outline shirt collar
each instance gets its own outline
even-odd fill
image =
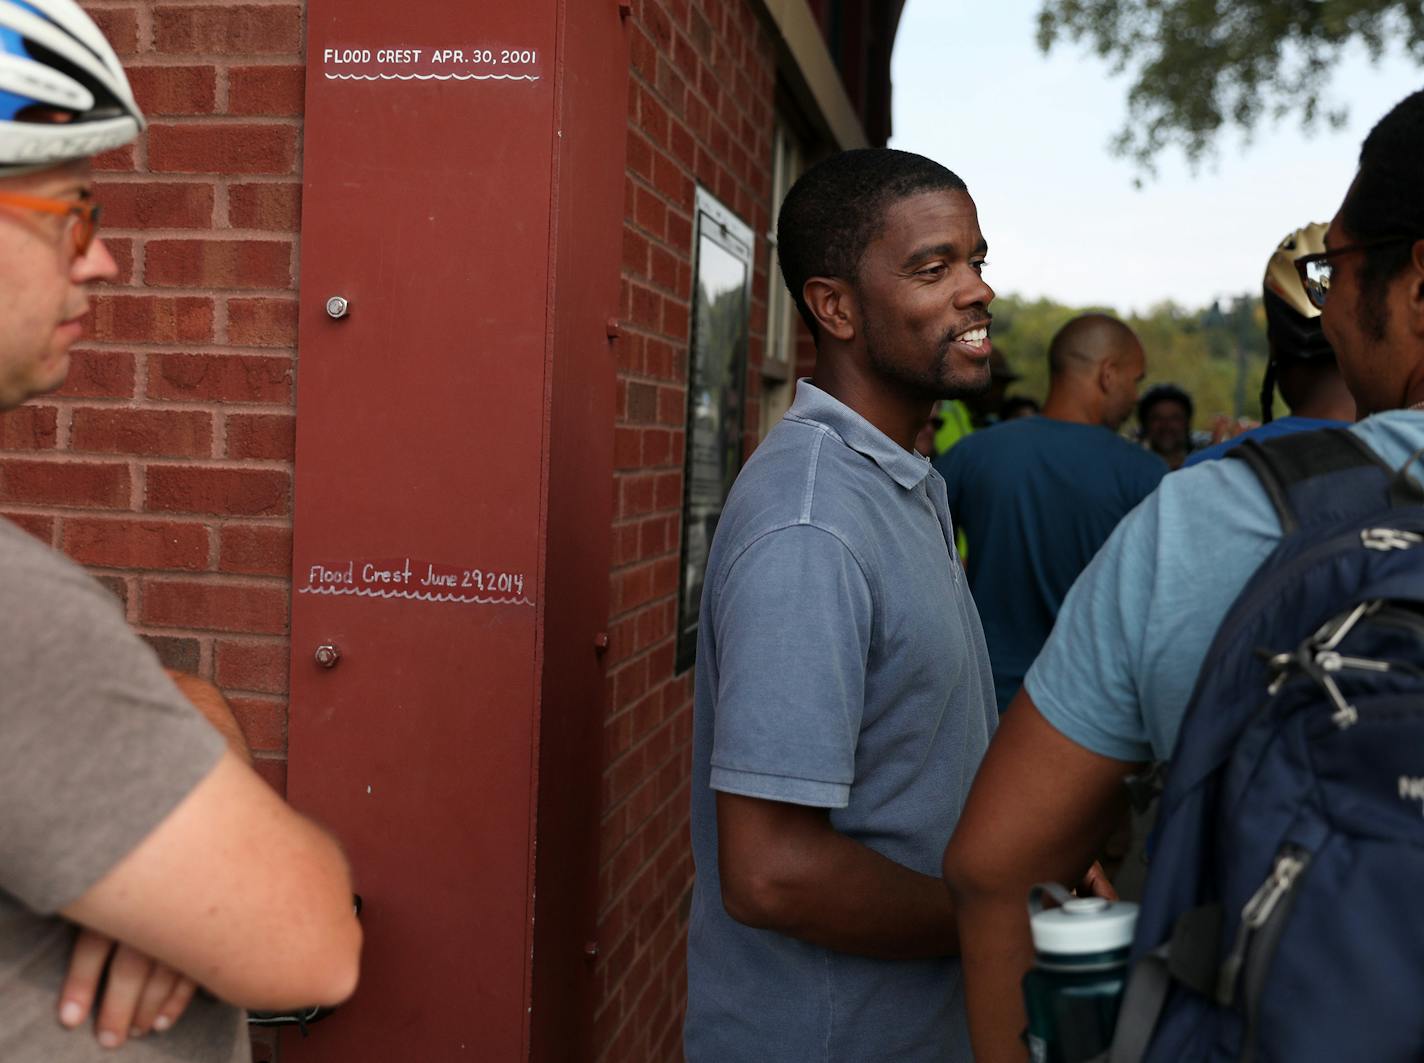
[[[906,490],[913,489],[926,478],[931,468],[929,461],[919,454],[905,450],[851,408],[812,384],[808,377],[797,380],[795,401],[786,416],[818,424],[830,429],[851,449],[871,459],[892,479]]]

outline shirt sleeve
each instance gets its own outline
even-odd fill
[[[1103,755],[1129,761],[1170,758],[1198,674],[1217,630],[1248,580],[1280,539],[1280,528],[1270,501],[1244,462],[1215,461],[1165,475],[1158,488],[1122,521],[1070,591],[1044,649],[1027,674],[1024,684],[1042,715],[1072,742]]]
[[[720,585],[710,619],[714,627],[717,681],[710,783],[715,790],[817,807],[840,808],[849,804],[875,610],[871,586],[857,558],[837,535],[812,525],[797,524],[763,535],[734,560]]]
[[[18,564],[6,564],[0,600],[0,727],[5,737],[0,762],[0,887],[38,913],[49,914],[75,900],[137,846],[213,768],[226,746],[222,738],[179,693],[149,648],[130,631],[114,599],[76,567],[47,551],[32,551]]]

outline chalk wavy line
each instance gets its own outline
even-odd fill
[[[362,81],[391,80],[409,81],[414,80],[446,80],[469,81],[501,80],[534,82],[541,79],[537,75],[481,74],[389,74],[383,73],[374,75],[360,74],[325,73],[326,79],[339,80],[358,80]]]
[[[380,598],[398,598],[408,600],[418,600],[436,603],[445,602],[461,604],[505,604],[534,606],[534,602],[527,598],[489,598],[477,596],[461,596],[420,592],[377,591],[363,588],[319,588],[303,587],[298,589],[302,594],[349,595]]]

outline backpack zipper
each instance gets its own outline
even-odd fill
[[[1264,984],[1291,911],[1300,879],[1311,859],[1311,854],[1299,846],[1287,845],[1281,849],[1272,878],[1278,882],[1272,888],[1272,898],[1264,910],[1257,913],[1245,966],[1242,995],[1245,1026],[1240,1063],[1252,1063],[1257,1048],[1259,1013]]]
[[[1229,1006],[1235,997],[1235,986],[1250,943],[1255,933],[1267,924],[1294,886],[1300,874],[1309,862],[1309,854],[1298,846],[1286,845],[1278,853],[1269,876],[1242,908],[1241,921],[1231,950],[1220,969],[1217,987],[1217,1001],[1224,1006]]]
[[[1266,664],[1278,674],[1267,686],[1267,694],[1274,698],[1293,673],[1293,666],[1314,681],[1324,690],[1336,709],[1330,718],[1342,731],[1358,722],[1358,710],[1346,701],[1333,676],[1343,670],[1349,670],[1388,673],[1395,670],[1391,662],[1343,655],[1336,648],[1363,618],[1379,612],[1384,605],[1383,599],[1360,603],[1346,615],[1328,622],[1307,641],[1314,651],[1310,656],[1310,664],[1305,661],[1306,649],[1276,654]]]
[[[1382,551],[1410,549],[1424,541],[1424,537],[1416,533],[1390,528],[1368,528],[1360,530],[1360,537],[1364,548]]]
[[[1373,550],[1404,549],[1404,545],[1370,546],[1370,541],[1381,543],[1396,539],[1413,547],[1415,538],[1424,543],[1424,535],[1401,528],[1374,527],[1340,534],[1289,560],[1284,567],[1276,570],[1267,581],[1250,589],[1250,599],[1242,598],[1234,603],[1228,612],[1235,614],[1236,622],[1230,629],[1220,628],[1210,647],[1205,659],[1220,655],[1220,647],[1228,646],[1235,639],[1236,631],[1255,615],[1257,602],[1276,597],[1280,594],[1279,587],[1292,581],[1297,573],[1311,567],[1321,558],[1329,555],[1354,542]],[[1424,526],[1424,516],[1420,515],[1420,507],[1411,507],[1411,518],[1398,523]]]

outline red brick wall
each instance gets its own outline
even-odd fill
[[[91,338],[78,347],[64,388],[0,419],[0,511],[87,566],[124,601],[129,619],[170,665],[214,679],[227,693],[265,777],[280,790],[285,784],[286,712],[301,121],[304,79],[303,4],[290,0],[239,3],[94,0],[85,4],[119,52],[151,127],[147,138],[96,161],[104,237],[121,270],[116,284],[95,290]]]
[[[285,785],[285,752],[304,15],[303,0],[90,0],[86,4],[114,42],[152,126],[146,139],[98,161],[105,236],[122,272],[118,282],[96,293],[92,339],[78,349],[64,389],[0,418],[0,512],[85,564],[124,600],[129,619],[170,664],[214,679],[229,696],[265,775],[279,790]],[[746,409],[746,452],[755,446],[764,337],[776,48],[749,0],[633,0],[622,299],[617,392],[614,551],[602,808],[596,1044],[601,1061],[679,1060],[685,981],[683,946],[692,871],[688,827],[692,676],[674,670],[695,187],[702,184],[751,226],[757,237]]]
[[[609,686],[605,732],[596,1043],[608,1063],[680,1059],[685,972],[683,945],[692,872],[688,835],[692,675],[674,670],[695,188],[700,183],[751,226],[757,237],[746,412],[746,452],[754,447],[759,419],[760,366],[766,329],[767,261],[775,68],[774,43],[747,0],[642,0],[634,5],[623,264],[623,336],[618,342],[614,555]]]

